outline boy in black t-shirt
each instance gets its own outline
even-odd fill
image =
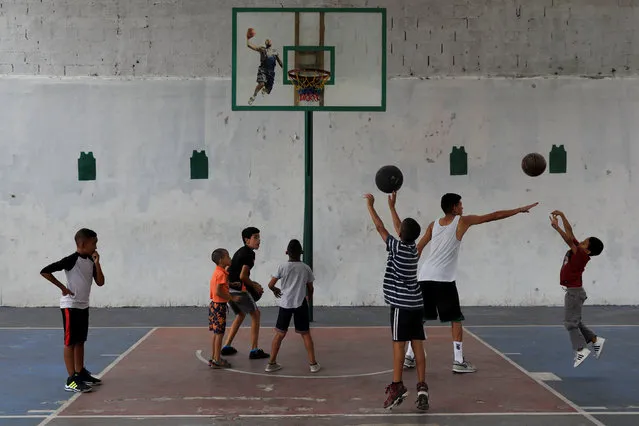
[[[247,314],[251,315],[251,349],[249,359],[260,359],[269,358],[269,354],[258,348],[258,344],[260,325],[260,312],[249,290],[261,296],[263,289],[258,283],[250,280],[250,273],[255,261],[255,252],[260,246],[260,232],[258,228],[248,227],[241,232],[244,246],[237,250],[233,256],[229,270],[229,283],[242,283],[240,288],[230,284],[230,294],[241,296],[239,301],[229,301],[229,305],[236,315],[220,354],[228,356],[238,352],[231,344]]]

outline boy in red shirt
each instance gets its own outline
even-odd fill
[[[221,352],[222,342],[226,327],[227,302],[230,300],[237,301],[239,296],[229,294],[228,274],[227,269],[231,264],[231,259],[227,249],[219,248],[213,251],[211,257],[216,266],[210,281],[210,295],[211,301],[209,309],[209,330],[214,333],[212,341],[212,357],[209,361],[209,367],[216,369],[223,368],[231,368],[231,364],[226,360],[221,357]]]
[[[587,296],[583,288],[582,275],[585,268],[591,257],[599,255],[603,249],[603,242],[595,237],[590,237],[579,243],[574,236],[572,228],[565,216],[561,211],[556,210],[551,213],[551,225],[559,233],[570,248],[564,257],[563,263],[560,274],[560,284],[565,287],[566,291],[564,308],[565,314],[564,326],[568,330],[575,355],[574,362],[574,367],[579,366],[591,352],[586,345],[592,342],[596,359],[600,357],[605,339],[594,334],[582,321],[582,309]],[[557,217],[561,217],[565,230],[560,229]]]

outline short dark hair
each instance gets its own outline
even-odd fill
[[[217,248],[212,252],[211,257],[212,261],[218,266],[222,259],[225,255],[228,255],[228,251],[226,249],[222,248]]]
[[[287,252],[289,256],[294,258],[298,258],[302,255],[303,250],[302,246],[299,240],[295,239],[291,239],[287,247]]]
[[[460,202],[462,197],[460,195],[453,193],[447,193],[442,196],[441,201],[441,207],[445,214],[449,214],[452,213],[454,207]]]
[[[419,236],[421,232],[421,227],[417,221],[412,218],[407,218],[402,221],[400,229],[400,239],[407,243],[412,243],[416,241]]]
[[[97,238],[97,233],[94,231],[90,229],[86,228],[79,229],[76,233],[74,238],[76,243],[78,243],[82,241],[85,241],[90,239]]]
[[[244,244],[246,244],[246,240],[251,238],[253,235],[261,233],[259,229],[255,227],[248,227],[242,230],[242,240]]]
[[[589,244],[588,249],[590,253],[590,256],[598,256],[603,250],[604,246],[601,240],[595,237],[590,237],[589,240]]]

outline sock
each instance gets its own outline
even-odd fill
[[[455,362],[462,363],[464,359],[463,356],[462,342],[453,342],[454,356],[454,358]]]
[[[405,356],[408,358],[414,359],[414,352],[411,343],[409,342],[407,346],[408,346],[407,351]]]

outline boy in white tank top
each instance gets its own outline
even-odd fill
[[[463,215],[463,207],[460,194],[448,193],[441,197],[441,207],[445,216],[436,221],[430,223],[424,235],[418,243],[417,248],[420,255],[426,245],[430,244],[430,252],[419,271],[418,278],[424,300],[424,308],[425,320],[434,320],[439,317],[441,322],[451,322],[454,356],[452,371],[456,373],[471,373],[476,371],[475,367],[469,362],[464,359],[462,347],[463,335],[462,321],[465,319],[461,310],[456,284],[459,248],[463,237],[471,226],[507,218],[520,213],[528,213],[537,203],[510,210],[503,210],[483,215]],[[415,366],[413,349],[409,343],[405,358],[404,366],[410,368]]]

